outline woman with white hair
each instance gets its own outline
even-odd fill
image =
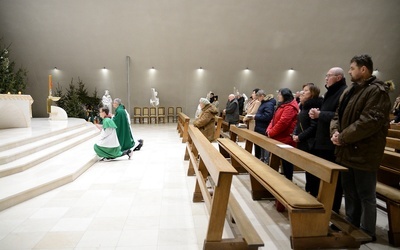
[[[199,104],[201,108],[201,112],[198,118],[194,121],[193,125],[198,128],[209,141],[213,141],[215,138],[215,117],[218,113],[218,111],[215,106],[210,104],[209,100],[205,98],[200,98],[199,103]]]

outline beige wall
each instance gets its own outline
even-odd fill
[[[182,106],[189,116],[193,116],[199,99],[211,90],[218,94],[222,106],[234,87],[249,95],[254,87],[262,88],[271,93],[282,87],[288,87],[296,92],[304,82],[313,82],[323,88],[326,71],[333,66],[342,66],[347,72],[349,61],[353,55],[364,53],[370,54],[379,70],[378,77],[384,80],[392,79],[399,85],[400,81],[400,0],[304,0],[300,1],[288,0],[205,0],[201,1],[187,0],[34,0],[0,0],[0,35],[6,43],[12,43],[12,59],[29,70],[29,87],[27,92],[34,98],[33,111],[35,117],[46,117],[47,75],[52,74],[55,87],[58,83],[66,89],[71,80],[79,77],[86,85],[90,94],[96,87],[100,95],[108,88],[113,98],[120,97],[128,105],[126,56],[130,57],[130,106],[150,106],[151,88],[156,88],[161,106]],[[289,75],[288,68],[294,68],[294,72]],[[149,72],[150,67],[155,67],[156,72]],[[392,97],[399,94],[398,86]],[[200,67],[205,69],[201,73],[196,70]],[[107,72],[102,71],[103,66],[108,68]],[[247,66],[251,71],[245,72]]]

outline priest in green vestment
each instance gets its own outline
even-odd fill
[[[114,121],[117,127],[117,134],[118,138],[121,148],[122,151],[127,150],[133,148],[134,144],[134,140],[132,134],[130,126],[130,122],[128,120],[127,112],[120,98],[115,98],[113,102],[113,106],[115,109],[115,113],[113,117],[113,121]]]
[[[104,159],[114,159],[126,155],[128,155],[129,160],[131,151],[130,149],[122,151],[119,143],[116,131],[117,127],[113,120],[108,117],[109,113],[109,109],[105,107],[100,109],[99,113],[102,119],[103,117],[102,126],[98,126],[101,131],[99,141],[94,145],[94,149],[97,155]]]

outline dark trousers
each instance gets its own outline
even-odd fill
[[[311,174],[306,172],[306,192],[307,191],[314,196],[317,197],[319,191],[319,187],[320,179],[316,177]],[[338,214],[340,209],[343,195],[342,180],[340,172],[339,175],[335,192],[334,200],[332,210]],[[332,150],[313,150],[311,153],[319,157],[332,162],[336,164],[335,159],[334,151]],[[309,189],[308,191],[307,189],[308,187]]]
[[[291,180],[293,179],[293,164],[285,160],[282,160],[282,167],[284,176],[288,179]]]

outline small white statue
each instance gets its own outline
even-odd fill
[[[111,95],[110,95],[108,90],[105,90],[105,93],[102,98],[102,102],[103,106],[108,108],[110,112],[111,115],[112,111],[112,99]]]
[[[157,98],[158,92],[156,92],[154,88],[151,88],[152,94],[152,96],[150,100],[150,104],[154,107],[157,107],[159,104],[159,98]]]

